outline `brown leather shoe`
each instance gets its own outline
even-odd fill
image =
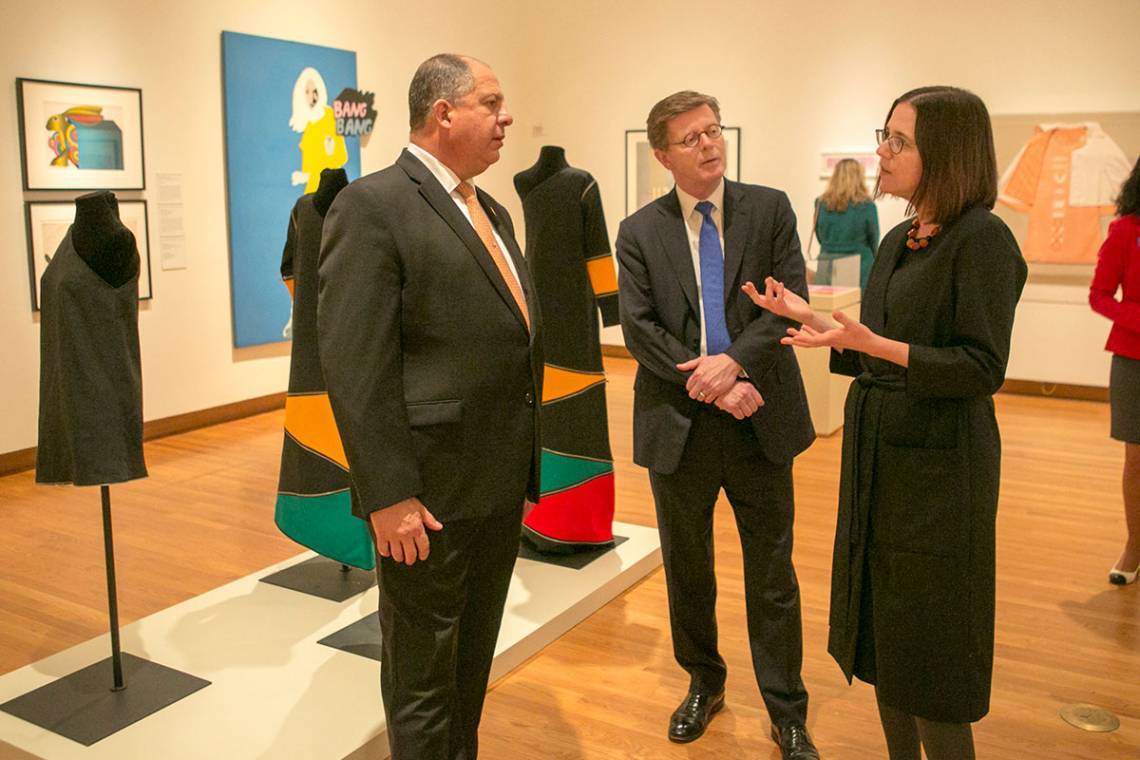
[[[689,743],[702,736],[713,716],[724,707],[724,690],[715,695],[692,691],[674,712],[671,717],[668,733],[669,740],[676,743]]]
[[[806,728],[803,724],[788,724],[782,727],[777,727],[774,723],[771,728],[771,735],[773,739],[779,746],[783,760],[819,760],[820,756],[810,738]]]

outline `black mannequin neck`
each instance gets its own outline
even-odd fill
[[[342,168],[334,169],[322,169],[318,188],[314,193],[313,203],[320,216],[325,216],[337,194],[349,184],[346,171]]]
[[[113,287],[120,287],[138,274],[140,263],[134,236],[119,220],[117,200],[113,193],[102,191],[81,196],[76,199],[76,214],[71,230],[72,243],[78,254],[96,274]]]
[[[525,198],[528,193],[544,181],[558,172],[570,167],[565,157],[565,152],[562,147],[554,146],[542,146],[537,162],[533,166],[515,175],[514,182],[517,191],[521,197]]]

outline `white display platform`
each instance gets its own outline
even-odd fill
[[[211,758],[340,759],[369,743],[369,757],[387,757],[385,727],[379,692],[379,662],[316,643],[321,639],[376,611],[377,588],[339,604],[257,581],[265,575],[315,555],[309,552],[265,569],[123,627],[122,649],[128,652],[211,681],[211,685],[88,748],[4,713],[0,713],[0,757],[6,743],[48,760],[159,758],[166,760]],[[657,529],[616,522],[614,532],[629,539],[579,570],[519,558],[516,564],[491,675],[492,681],[506,674],[662,564]],[[104,635],[0,677],[0,704],[108,656],[110,636]]]
[[[818,348],[807,349],[796,347],[795,351],[803,379],[813,424],[818,435],[827,436],[842,428],[845,399],[852,377],[831,374],[829,367],[831,350]],[[858,287],[810,285],[809,290],[811,306],[816,313],[831,322],[833,312],[839,310],[853,319],[859,319],[861,292]],[[858,263],[858,257],[847,257],[853,259]]]

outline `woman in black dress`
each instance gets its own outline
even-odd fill
[[[878,131],[880,166],[879,192],[906,199],[915,215],[886,234],[875,259],[862,304],[861,322],[836,311],[835,324],[813,315],[807,303],[769,278],[761,295],[750,282],[744,288],[756,304],[803,324],[783,340],[790,345],[832,347],[831,371],[856,377],[847,398],[831,600],[829,650],[846,674],[874,685],[891,760],[920,760],[920,744],[929,760],[974,758],[971,724],[988,713],[993,659],[995,576],[995,523],[999,484],[1000,442],[992,396],[1003,383],[1015,310],[1028,271],[1011,232],[991,211],[997,195],[997,171],[989,114],[977,95],[952,87],[925,87],[905,93],[891,106],[884,129]]]

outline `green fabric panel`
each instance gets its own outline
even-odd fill
[[[289,494],[277,494],[275,521],[280,530],[293,540],[322,555],[342,563],[366,570],[375,568],[375,552],[373,543],[366,523],[352,515],[350,491],[315,496],[300,496]]]
[[[579,484],[599,475],[614,471],[612,462],[585,459],[557,454],[544,449],[542,453],[540,494],[545,494],[562,490]]]

